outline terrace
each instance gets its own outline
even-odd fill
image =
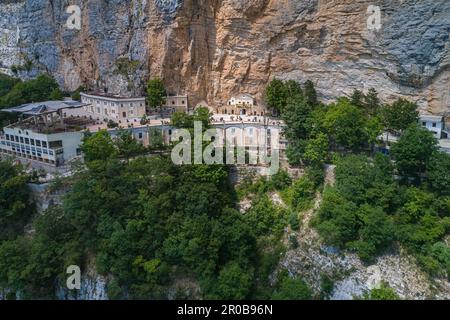
[[[27,130],[31,131],[35,133],[44,134],[54,134],[68,132],[76,132],[84,130],[88,128],[94,124],[93,120],[82,118],[68,118],[56,119],[53,117],[50,119],[45,119],[45,120],[40,117],[31,117],[19,120],[19,122],[7,126],[7,128],[18,128],[22,130]]]
[[[91,125],[93,121],[89,119],[78,117],[65,117],[65,112],[62,111],[71,109],[76,110],[81,108],[86,105],[69,99],[65,101],[51,101],[36,103],[25,104],[18,107],[0,110],[3,112],[16,113],[20,113],[20,118],[18,122],[7,126],[9,128],[19,128],[23,130],[28,130],[36,133],[49,134],[80,131]]]

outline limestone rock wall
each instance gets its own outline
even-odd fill
[[[248,92],[260,99],[263,88],[274,77],[304,81],[310,79],[315,82],[324,100],[329,101],[342,94],[350,94],[354,88],[365,89],[375,87],[386,100],[398,94],[418,101],[423,108],[436,113],[443,113],[450,110],[450,2],[446,0],[129,0],[2,0],[0,4],[0,68],[6,69],[32,60],[33,68],[29,71],[20,71],[21,77],[31,76],[41,70],[50,71],[64,87],[70,90],[85,82],[93,87],[119,93],[141,93],[148,77],[161,76],[172,93],[188,93],[193,104],[204,100],[211,105],[223,104],[233,94]],[[70,30],[65,26],[69,15],[65,9],[74,3],[81,7],[81,30]],[[368,30],[367,23],[369,5],[379,6],[381,10],[381,30]],[[128,73],[118,70],[117,61],[120,57],[134,62]]]

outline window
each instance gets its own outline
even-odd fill
[[[23,137],[20,137],[20,143],[24,143],[24,141]]]
[[[185,103],[184,99],[182,102],[183,106]]]
[[[54,149],[57,148],[61,148],[63,145],[61,140],[57,141],[55,141],[49,142],[49,147]]]
[[[434,127],[434,129],[437,125],[437,123],[432,123],[432,127]]]
[[[30,141],[32,146],[33,145],[34,146],[35,145],[35,141],[36,140],[32,139]]]
[[[126,112],[123,112],[122,115],[125,119],[127,117]]]
[[[140,131],[138,135],[139,139],[142,139],[143,137],[142,131],[141,133]]]
[[[40,140],[36,140],[36,146],[41,147],[41,141]]]
[[[47,148],[47,142],[46,141],[42,141],[42,147]]]
[[[422,125],[425,126],[426,126],[426,122],[422,122]]]

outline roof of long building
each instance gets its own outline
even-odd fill
[[[49,101],[33,103],[24,104],[17,107],[2,109],[0,111],[4,112],[15,113],[20,113],[32,116],[43,115],[51,113],[55,113],[59,111],[64,109],[79,108],[86,106],[87,104],[72,100],[66,100],[62,101]]]

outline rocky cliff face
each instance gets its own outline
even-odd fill
[[[128,1],[116,0],[2,0],[0,4],[0,68],[6,69],[32,61],[31,71],[20,71],[22,76],[31,75],[40,69],[49,70],[66,89],[74,89],[83,82],[111,92],[125,93],[129,90],[139,93],[148,77],[161,76],[172,93],[188,93],[193,104],[204,100],[211,105],[223,104],[232,94],[247,92],[259,98],[267,82],[274,77],[304,81],[309,78],[314,81],[326,101],[339,95],[348,94],[355,88],[363,89],[376,88],[384,99],[390,99],[397,94],[418,101],[424,109],[437,113],[448,111],[450,104],[450,2],[446,0],[132,0]],[[67,29],[66,22],[70,15],[65,10],[70,3],[81,7],[81,30]],[[369,4],[381,8],[381,29],[370,31],[366,22],[373,13],[368,12]]]

